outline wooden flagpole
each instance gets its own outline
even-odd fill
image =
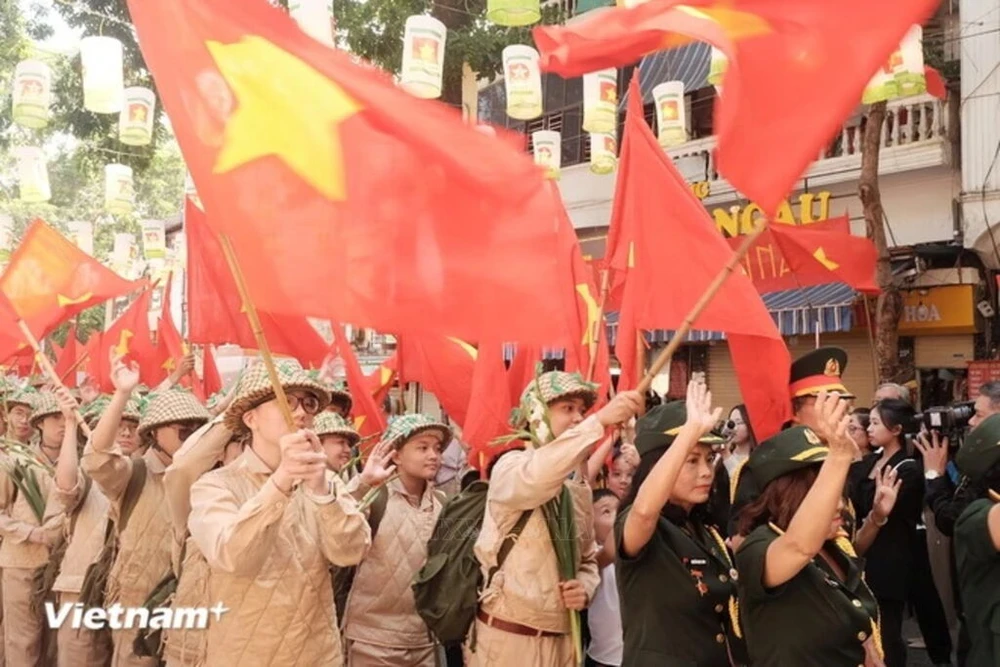
[[[66,388],[58,374],[53,367],[50,361],[41,349],[39,342],[23,319],[18,319],[17,324],[20,330],[34,351],[35,355],[35,360],[56,387],[61,388]],[[91,430],[79,412],[78,408],[74,407],[74,415],[84,435],[88,437],[91,435]]]
[[[256,308],[251,299],[246,286],[244,275],[240,266],[231,242],[227,234],[220,233],[219,237],[225,258],[236,283],[239,292],[255,339],[274,391],[276,400],[289,429],[295,431],[294,419],[284,389],[281,384],[268,343],[262,329]]]
[[[60,378],[60,382],[64,382],[70,375],[72,373],[77,370],[82,363],[89,357],[89,350],[84,350],[83,353],[73,364]]]
[[[591,332],[590,355],[588,370],[586,378],[588,382],[592,381],[596,370],[597,352],[601,343],[602,332],[605,328],[604,323],[604,313],[609,290],[610,269],[604,267],[601,274],[600,297],[597,322],[594,324],[595,330]]]
[[[647,372],[638,385],[637,390],[644,395],[649,389],[653,379],[672,358],[674,354],[686,337],[694,322],[700,315],[720,290],[730,275],[734,272],[753,244],[767,228],[769,222],[765,219],[746,237],[727,263],[704,292],[688,314],[666,347],[660,352]]]

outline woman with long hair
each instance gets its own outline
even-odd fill
[[[746,535],[736,555],[739,578],[740,605],[751,662],[756,667],[845,667],[882,665],[877,638],[878,605],[862,579],[859,563],[849,542],[843,536],[844,487],[848,471],[858,449],[847,433],[847,404],[838,394],[821,393],[816,401],[818,434],[806,426],[795,426],[765,441],[751,455],[738,480],[745,497],[754,498],[740,511],[739,534]]]
[[[854,440],[858,447],[862,457],[872,452],[873,450],[868,433],[870,421],[870,409],[866,408],[855,408],[851,413],[848,428],[848,435]]]
[[[642,458],[631,491],[616,522],[617,557],[616,564],[621,605],[624,640],[623,664],[632,667],[656,667],[679,665],[702,667],[727,667],[745,662],[735,611],[735,574],[732,559],[716,527],[711,526],[707,506],[717,465],[716,447],[723,445],[723,439],[711,433],[722,412],[711,407],[711,394],[702,382],[689,383],[686,403],[672,402],[652,408],[637,424],[636,446]]]
[[[914,409],[909,403],[896,399],[886,399],[877,403],[871,410],[868,434],[874,452],[865,456],[851,468],[848,487],[851,501],[859,517],[868,517],[861,526],[857,540],[858,552],[864,554],[866,579],[879,604],[887,667],[904,667],[906,663],[906,643],[902,636],[902,622],[908,594],[907,582],[915,565],[914,555],[918,540],[917,526],[921,519],[924,488],[920,464],[907,453],[906,436],[914,427]],[[893,475],[898,481],[898,497],[890,512],[885,513],[875,506],[875,497],[879,481]]]
[[[756,440],[753,433],[745,404],[739,404],[731,410],[727,424],[727,429],[729,436],[727,447],[724,451],[724,463],[728,473],[731,477],[738,466],[749,457],[751,451],[756,445]]]

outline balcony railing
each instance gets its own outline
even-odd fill
[[[890,173],[943,164],[949,160],[949,119],[948,106],[942,101],[930,96],[920,96],[892,102],[888,105],[885,123],[882,128],[880,162],[880,173]],[[838,136],[817,156],[817,160],[805,174],[812,180],[817,178],[827,182],[841,181],[856,177],[852,172],[860,168],[863,136],[866,116],[858,115],[847,122]],[[726,189],[726,185],[717,186],[713,183],[725,182],[716,169],[714,152],[716,141],[714,136],[691,141],[668,150],[681,172],[691,182],[707,181],[713,184],[712,193],[719,193]]]

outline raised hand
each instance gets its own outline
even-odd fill
[[[627,391],[619,393],[607,404],[597,412],[598,421],[605,427],[622,423],[640,412],[645,404],[644,396],[636,391]]]
[[[697,429],[699,436],[709,432],[717,425],[721,417],[722,411],[721,406],[713,410],[711,393],[704,382],[692,380],[688,384],[686,401],[687,421],[685,426]]]
[[[319,442],[314,433],[304,428],[281,437],[279,443],[281,450],[281,461],[272,478],[276,486],[284,492],[289,493],[296,482],[305,482],[310,489],[319,494],[325,494],[327,490],[325,485],[326,455],[317,449]]]
[[[940,477],[945,474],[948,460],[949,442],[947,438],[942,438],[937,431],[931,431],[929,439],[927,433],[921,433],[916,440],[915,445],[922,455],[925,470],[935,470]]]
[[[77,408],[77,404],[76,400],[65,386],[58,386],[54,391],[61,413],[65,416],[68,421],[72,422],[75,418],[75,413]]]
[[[391,477],[395,470],[395,465],[392,461],[392,456],[394,452],[394,448],[390,442],[380,442],[370,453],[360,475],[361,482],[367,486],[373,488],[382,485]]]
[[[111,382],[117,391],[131,395],[140,382],[140,377],[138,364],[134,361],[129,364],[124,363],[125,354],[118,353],[115,347],[112,347],[109,352]]]
[[[873,518],[878,525],[887,520],[893,509],[898,498],[898,493],[902,484],[902,480],[898,478],[896,470],[889,466],[884,466],[875,478],[876,485],[872,510]]]

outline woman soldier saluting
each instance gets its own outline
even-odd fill
[[[751,486],[757,497],[742,509],[739,519],[740,535],[748,535],[737,551],[741,612],[752,664],[756,667],[879,667],[883,665],[877,625],[878,612],[875,598],[862,579],[862,569],[843,531],[844,489],[847,474],[858,448],[846,432],[849,418],[845,416],[848,406],[837,393],[821,393],[816,403],[818,434],[806,426],[795,426],[769,439],[752,453],[738,484]]]
[[[707,505],[716,469],[715,446],[722,446],[723,439],[710,433],[721,415],[721,409],[711,410],[711,394],[702,382],[689,383],[686,404],[679,401],[655,407],[637,422],[636,445],[641,457],[634,484],[616,524],[617,559],[624,639],[623,664],[632,667],[724,667],[744,663],[744,651],[735,619],[736,574],[729,553],[718,531],[709,524]]]

